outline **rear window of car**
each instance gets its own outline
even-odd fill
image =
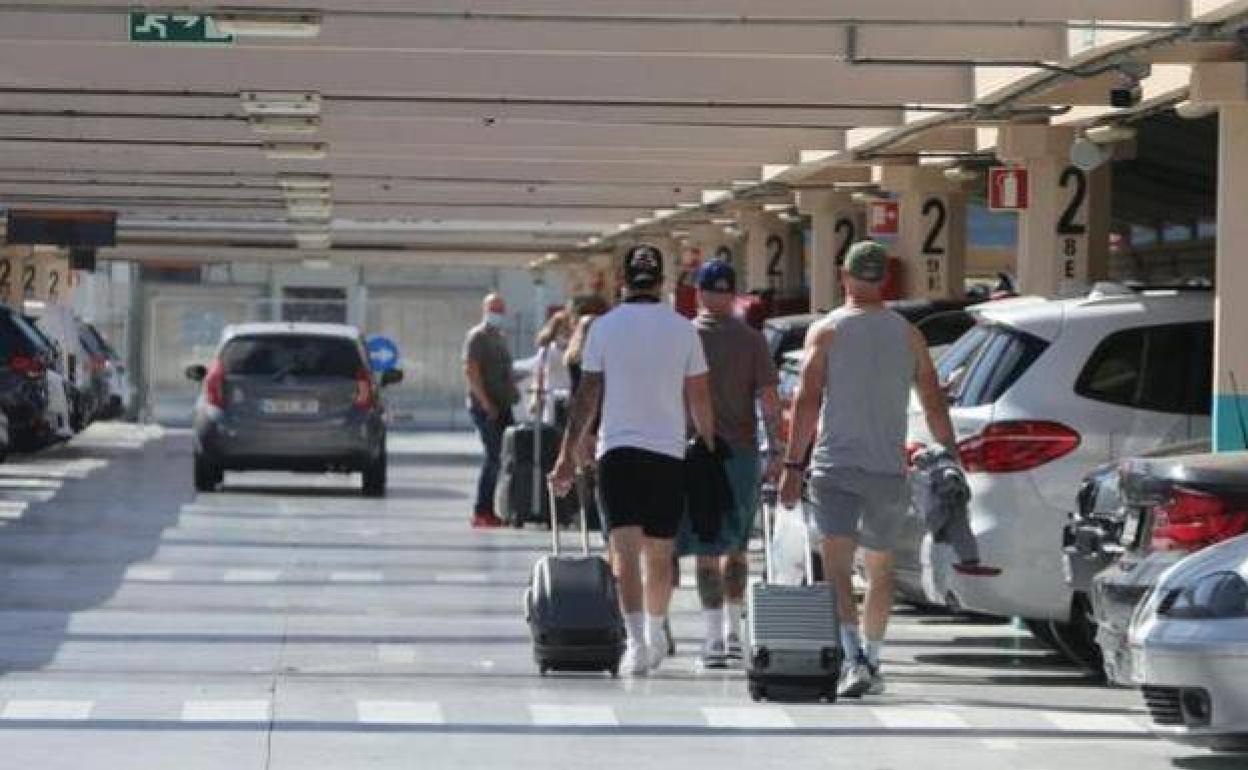
[[[0,312],[0,355],[7,357],[14,355],[31,355],[44,349],[46,344],[35,331],[29,327],[25,319],[10,312]]]
[[[297,376],[353,379],[365,365],[356,343],[348,339],[323,336],[277,335],[257,335],[237,338],[228,342],[222,352],[221,359],[227,375],[256,376]]]
[[[929,316],[918,323],[917,327],[924,337],[928,346],[933,347],[951,345],[964,335],[968,331],[975,326],[975,320],[968,312],[954,310]]]
[[[1208,322],[1137,327],[1113,333],[1104,339],[1089,358],[1076,383],[1076,392],[1083,397],[1106,403],[1161,413],[1208,415],[1211,411],[1213,358],[1212,351],[1213,324]]]
[[[1048,347],[1048,343],[1035,336],[1008,326],[996,324],[979,324],[963,335],[941,357],[937,365],[938,375],[952,406],[972,407],[995,403],[1032,366]]]

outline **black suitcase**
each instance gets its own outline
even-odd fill
[[[812,558],[807,544],[806,585],[797,586],[772,584],[771,531],[777,502],[775,488],[764,488],[762,498],[764,541],[767,569],[766,579],[752,584],[747,595],[748,614],[747,681],[752,700],[824,700],[835,703],[844,654],[840,638],[840,621],[832,583],[814,583]]]
[[[552,470],[559,451],[560,434],[554,427],[543,424],[540,429],[532,423],[508,427],[503,436],[500,473],[495,495],[495,510],[498,516],[514,527],[521,527],[529,523],[547,523],[550,519],[549,498],[542,492],[543,486],[535,486],[535,480],[542,480]],[[567,498],[559,503],[557,508],[561,522],[569,522],[574,513],[575,499]],[[534,460],[540,455],[540,467]],[[540,448],[535,445],[535,439],[540,441]]]
[[[582,555],[573,557],[560,555],[560,527],[552,525],[552,554],[541,559],[534,565],[530,585],[525,594],[526,619],[532,636],[535,661],[543,677],[550,671],[606,671],[617,677],[626,641],[625,627],[614,578],[606,560],[590,554],[585,516],[581,514]]]

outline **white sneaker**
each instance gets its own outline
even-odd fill
[[[651,671],[657,670],[669,654],[670,641],[665,632],[660,638],[650,640],[646,648],[648,657],[648,669]]]
[[[703,651],[698,660],[699,669],[710,671],[727,669],[729,665],[727,646],[722,639],[708,640],[704,644]]]
[[[730,632],[727,636],[727,661],[730,666],[737,666],[742,664],[744,660],[744,651],[742,643],[737,634]]]
[[[647,646],[629,641],[626,648],[620,664],[620,673],[627,677],[639,677],[647,675],[650,668],[650,654]]]

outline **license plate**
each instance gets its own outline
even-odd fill
[[[1123,526],[1122,534],[1119,542],[1125,548],[1131,549],[1136,545],[1136,541],[1138,537],[1143,516],[1142,512],[1138,511],[1133,511],[1128,514]]]
[[[261,411],[266,414],[273,415],[313,415],[319,413],[319,401],[313,400],[263,399],[260,404]]]

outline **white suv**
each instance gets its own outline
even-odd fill
[[[1063,578],[1062,529],[1074,504],[1081,478],[1093,467],[1158,447],[1206,437],[1210,431],[1213,296],[1207,291],[1133,291],[1109,284],[1080,299],[1050,301],[1031,297],[990,303],[974,308],[978,324],[941,356],[937,366],[949,397],[961,455],[974,495],[970,513],[985,563],[1004,570],[994,578],[954,573],[950,548],[934,544],[913,515],[897,557],[902,596],[1028,621],[1036,635],[1078,633],[1083,613],[1074,611],[1072,592]],[[917,404],[911,409],[910,440],[917,445],[932,441]]]

